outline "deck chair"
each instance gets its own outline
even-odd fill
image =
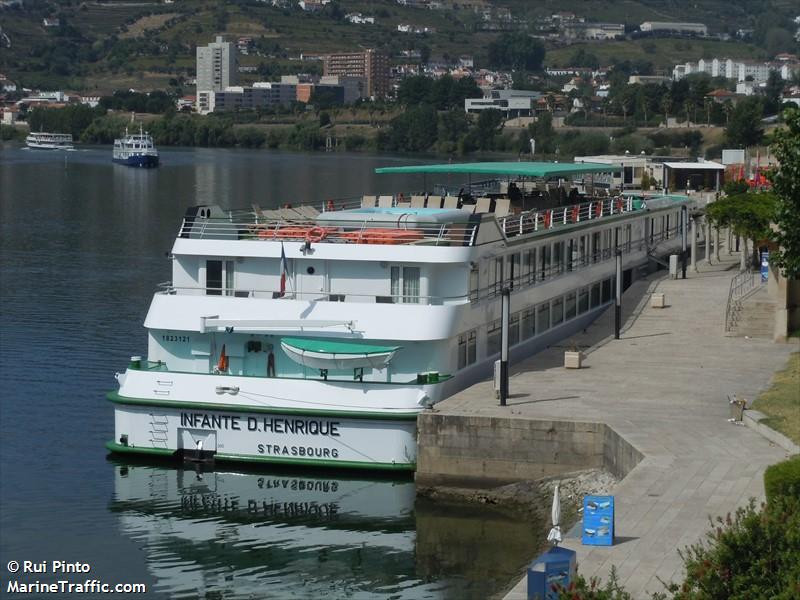
[[[298,212],[298,211],[293,208],[281,208],[279,210],[280,218],[287,220],[297,220],[305,217]]]
[[[389,195],[385,195],[383,196],[379,196],[378,201],[378,207],[385,208],[389,208],[393,206],[393,196]]]
[[[449,209],[454,209],[458,208],[459,197],[455,196],[446,196],[443,204],[442,208]]]
[[[475,207],[475,213],[486,213],[490,212],[491,204],[491,199],[487,197],[481,197],[477,199]]]
[[[474,213],[476,208],[476,204],[463,204],[459,209],[469,213]]]
[[[410,204],[411,208],[425,208],[425,197],[420,195],[412,195]]]
[[[304,205],[295,207],[295,211],[301,215],[309,219],[313,219],[317,217],[321,212],[314,207],[309,205]]]
[[[510,212],[510,198],[497,198],[495,201],[495,208],[494,213],[497,218],[501,218],[508,215]]]
[[[371,208],[376,206],[377,196],[370,196],[366,195],[362,197],[361,208],[367,208],[367,207]]]
[[[441,208],[442,203],[443,199],[439,196],[429,196],[427,202],[427,208],[437,208],[435,209]]]
[[[274,209],[262,209],[261,212],[261,216],[266,219],[277,219],[281,218],[281,214],[280,210]]]
[[[396,207],[399,208],[410,208],[411,206],[411,202],[405,201],[407,202],[397,202]]]

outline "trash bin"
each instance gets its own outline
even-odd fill
[[[137,369],[135,370],[141,369],[142,356],[131,356],[130,361],[130,368],[133,369]]]
[[[743,420],[743,415],[747,401],[734,398],[729,401],[730,411],[730,418],[734,421],[739,422]]]
[[[527,572],[527,600],[557,600],[559,594],[553,588],[556,584],[564,588],[568,587],[571,581],[575,580],[577,567],[576,558],[576,552],[562,547],[555,546],[543,553],[529,565]]]

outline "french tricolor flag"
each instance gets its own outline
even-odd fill
[[[283,297],[285,294],[288,269],[287,261],[284,249],[283,242],[281,244],[280,274],[280,297]]]

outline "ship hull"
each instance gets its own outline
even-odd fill
[[[150,155],[136,155],[123,158],[113,158],[114,163],[132,167],[145,168],[154,168],[159,166],[159,157]]]
[[[116,439],[107,443],[106,447],[113,452],[186,459],[281,464],[342,468],[362,468],[378,470],[414,470],[416,462],[416,419],[414,414],[385,419],[376,414],[347,416],[340,413],[295,414],[291,411],[264,410],[259,407],[233,406],[210,407],[208,403],[174,402],[126,398],[113,393],[108,396],[115,404],[115,423]]]

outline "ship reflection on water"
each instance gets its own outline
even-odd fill
[[[496,593],[517,580],[524,566],[537,551],[539,526],[482,506],[480,510],[416,501],[412,479],[373,479],[365,473],[345,476],[339,472],[257,471],[235,472],[204,466],[178,468],[164,465],[114,460],[115,496],[109,507],[118,517],[122,533],[140,543],[159,592],[171,597],[244,598],[481,598]]]

